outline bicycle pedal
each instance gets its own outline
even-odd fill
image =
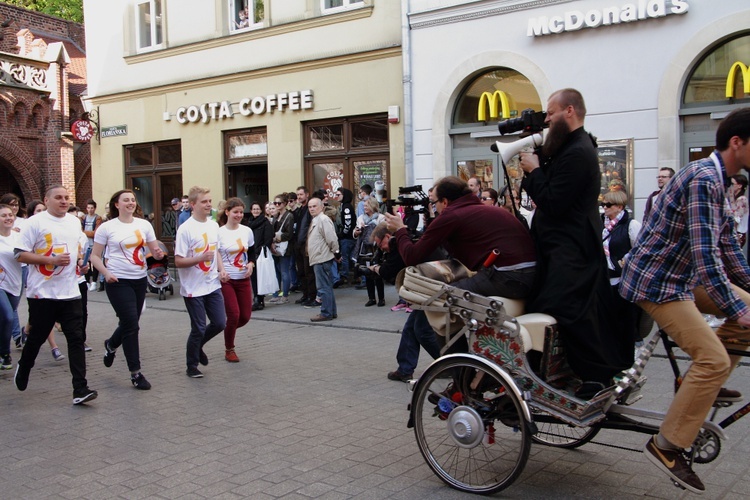
[[[673,479],[669,478],[672,480],[673,485],[681,489],[682,490],[686,490],[686,488],[681,484]]]
[[[625,406],[629,406],[634,404],[643,398],[643,394],[634,394],[636,395],[630,394],[626,400],[626,401],[622,403]]]

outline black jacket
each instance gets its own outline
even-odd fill
[[[254,237],[254,260],[256,259],[263,247],[268,247],[270,250],[274,235],[273,227],[270,221],[264,215],[254,218],[251,215],[247,225],[252,229]]]

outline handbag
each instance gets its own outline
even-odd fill
[[[273,293],[279,290],[279,284],[276,275],[273,258],[268,247],[263,247],[256,260],[257,280],[257,292],[259,296]]]

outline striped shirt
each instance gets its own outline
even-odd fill
[[[693,288],[703,284],[709,297],[728,318],[736,319],[750,311],[744,303],[730,288],[730,281],[744,289],[750,289],[750,269],[733,235],[734,221],[725,192],[726,170],[719,153],[715,151],[710,157],[690,163],[678,172],[663,189],[655,204],[623,269],[620,293],[627,300],[634,302],[643,300],[658,303],[694,300]]]

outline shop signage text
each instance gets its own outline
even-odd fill
[[[76,120],[71,126],[71,132],[75,140],[82,142],[89,142],[94,136],[94,128],[89,120]]]
[[[726,98],[728,99],[735,98],[735,84],[737,73],[740,73],[740,75],[743,80],[743,89],[745,94],[750,94],[750,68],[742,62],[736,61],[731,67],[728,73],[726,84]]]
[[[241,99],[238,104],[238,111],[242,116],[259,115],[276,111],[299,111],[313,108],[313,90],[303,90],[283,93]],[[177,121],[182,124],[202,122],[207,123],[211,120],[233,119],[235,113],[232,103],[228,101],[220,101],[178,108],[176,115]]]
[[[477,112],[477,121],[482,122],[487,121],[487,108],[489,108],[489,118],[494,120],[501,117],[504,119],[510,118],[511,114],[511,106],[509,96],[503,91],[496,90],[494,93],[486,92],[482,93],[479,100]]]
[[[119,136],[127,136],[127,125],[119,125],[117,126],[105,127],[101,129],[100,136],[102,138],[112,137]]]
[[[541,36],[598,27],[662,17],[673,14],[685,14],[689,8],[688,0],[637,0],[639,1],[621,5],[589,10],[585,12],[577,10],[569,11],[560,16],[541,16],[529,19],[527,32],[527,36]]]

